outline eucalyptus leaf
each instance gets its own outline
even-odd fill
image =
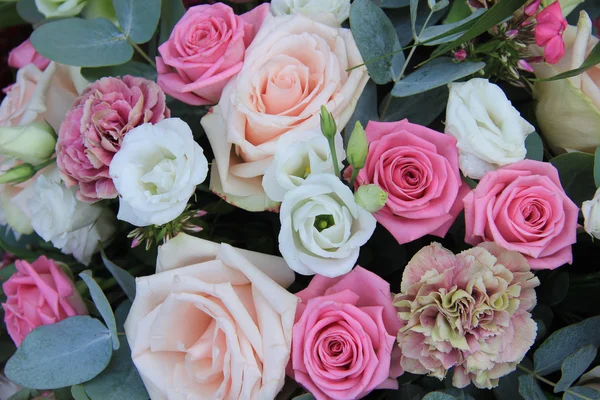
[[[525,400],[519,392],[519,377],[525,374],[523,371],[517,368],[517,369],[509,374],[504,376],[499,379],[498,385],[493,389],[493,393],[496,399],[497,400]]]
[[[373,2],[377,5],[382,8],[398,8],[410,6],[409,5],[410,0],[373,0]]]
[[[370,0],[355,0],[351,6],[350,17],[350,21],[351,31],[372,79],[378,84],[384,84],[392,80],[392,62],[394,57],[404,57],[401,51],[401,47],[393,25],[381,8],[376,5]],[[396,54],[389,54],[394,52],[399,52]]]
[[[75,385],[71,387],[71,393],[72,397],[76,400],[90,400],[86,393],[84,388],[83,385]]]
[[[581,348],[572,354],[565,358],[561,366],[562,375],[560,380],[559,380],[554,388],[555,393],[566,391],[588,368],[594,360],[598,351],[594,345],[588,345]]]
[[[467,62],[455,63],[451,58],[439,58],[425,65],[409,75],[405,78],[395,83],[391,93],[395,97],[406,97],[430,90],[471,75],[485,67],[485,63],[481,62]]]
[[[546,397],[540,387],[536,379],[533,375],[529,374],[527,375],[523,375],[518,378],[519,382],[519,392],[525,399],[530,400],[546,400]]]
[[[430,124],[445,110],[449,94],[448,86],[441,86],[430,90],[419,93],[409,97],[392,97],[385,113],[381,109],[381,120],[386,122],[393,121],[398,121],[405,118],[413,123],[425,126]],[[387,104],[387,96],[382,103],[382,107]]]
[[[431,46],[453,41],[461,35],[477,21],[485,11],[484,9],[479,9],[464,19],[453,23],[431,26],[424,29],[419,38],[420,44]]]
[[[596,316],[587,319],[579,323],[565,327],[551,334],[534,353],[534,369],[537,374],[544,376],[559,370],[563,361],[571,354],[583,347],[589,345],[593,345],[597,348],[600,344],[600,316]]]
[[[416,30],[416,26],[417,16],[418,12],[419,0],[410,0],[410,17],[412,33],[414,41],[417,42],[418,38],[418,36]]]
[[[16,3],[8,3],[0,2],[0,29],[2,29],[18,25],[25,23],[25,22],[18,13]]]
[[[35,0],[19,0],[16,5],[17,12],[18,12],[21,18],[28,22],[32,24],[36,24],[43,21],[45,18],[45,16],[39,12],[35,3]]]
[[[537,132],[531,132],[527,137],[525,141],[525,145],[527,152],[525,158],[538,161],[543,161],[544,148],[542,140],[540,136]]]
[[[540,81],[553,81],[567,78],[579,75],[591,68],[600,63],[600,43],[597,43],[591,51],[585,60],[580,67],[572,70],[567,71],[545,79],[540,79]]]
[[[566,193],[577,206],[581,206],[582,202],[593,198],[596,188],[594,177],[594,156],[587,153],[573,152],[560,155],[550,160],[550,161],[557,169],[559,173],[562,186]]]
[[[414,40],[410,15],[410,7],[394,9],[387,10],[386,13],[394,26],[401,46],[405,47]],[[418,6],[416,20],[416,31],[420,32],[429,16],[428,24],[430,25],[434,25],[445,15],[444,11],[437,12],[433,12],[429,18],[431,11],[429,8],[426,1],[421,1]]]
[[[142,77],[151,80],[156,81],[157,77],[157,73],[156,69],[148,64],[136,61],[130,61],[119,65],[90,68],[82,68],[81,71],[82,75],[89,81],[94,81],[106,77],[122,77],[126,75],[130,75],[138,77]]]
[[[131,301],[133,301],[135,297],[136,291],[136,285],[135,278],[125,270],[118,266],[108,259],[103,249],[101,249],[101,254],[102,260],[105,266],[113,276],[117,282]]]
[[[434,391],[436,392],[431,392],[425,395],[422,400],[455,400],[458,398],[450,394],[442,392],[443,391]]]
[[[445,24],[450,24],[464,19],[473,13],[472,12],[467,2],[468,1],[458,0],[452,2],[450,9],[446,17],[443,22]]]
[[[161,0],[113,0],[114,9],[121,28],[126,36],[136,43],[146,43],[151,39],[158,25],[161,11]]]
[[[182,3],[182,0],[162,0],[161,7],[160,32],[159,41],[161,44],[168,40],[173,29],[176,24],[181,18],[185,13],[185,9]]]
[[[27,388],[23,388],[23,389],[14,394],[10,397],[9,396],[8,400],[28,400],[34,396],[37,396],[38,394],[37,390]]]
[[[41,55],[60,63],[85,67],[95,67],[122,64],[130,60],[133,54],[133,48],[127,40],[126,36],[118,30],[116,26],[108,20],[103,18],[88,20],[77,18],[70,18],[50,22],[41,26],[31,34],[31,43]]]
[[[596,187],[596,188],[600,188],[600,147],[598,147],[595,152],[594,165],[594,179]]]
[[[567,392],[565,392],[563,396],[563,400],[600,400],[600,392],[590,387],[580,386],[570,388]]]
[[[86,316],[74,316],[54,324],[41,326],[33,330],[25,339],[12,357],[7,362],[5,368],[5,375],[14,382],[27,387],[39,389],[55,389],[86,382],[100,373],[108,364],[112,355],[111,338],[110,332],[99,320]]]
[[[79,275],[84,281],[88,287],[93,301],[104,320],[110,331],[113,343],[113,349],[118,351],[120,344],[117,332],[115,317],[110,304],[100,287],[92,277],[91,271],[87,270],[79,274]]]
[[[448,0],[442,0],[435,2],[435,0],[428,0],[428,4],[432,11],[435,12],[440,11],[446,8],[450,4]]]

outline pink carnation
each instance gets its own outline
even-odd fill
[[[68,187],[79,185],[76,197],[82,201],[90,202],[117,197],[117,192],[109,174],[109,166],[113,157],[119,150],[124,137],[130,130],[144,123],[156,123],[171,116],[166,104],[166,96],[156,83],[140,77],[126,76],[122,79],[110,77],[98,80],[87,88],[77,100],[61,125],[57,145],[57,164]]]
[[[37,327],[44,325],[53,324],[72,316],[89,314],[83,301],[70,278],[65,273],[53,260],[42,256],[32,263],[18,259],[15,263],[17,271],[2,285],[8,300],[2,304],[5,311],[4,321],[8,332],[15,344],[19,346],[28,334]]]
[[[398,334],[398,343],[402,350],[401,365],[407,372],[418,374],[429,374],[442,380],[450,368],[454,367],[453,386],[465,388],[471,381],[479,388],[491,388],[497,386],[499,378],[515,370],[535,340],[537,327],[530,314],[536,303],[535,287],[539,285],[539,281],[531,272],[527,261],[521,254],[505,250],[493,243],[485,243],[455,255],[436,242],[419,251],[408,264],[403,274],[400,294],[396,295],[395,303],[402,326]]]

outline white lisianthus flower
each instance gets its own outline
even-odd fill
[[[194,194],[197,185],[205,180],[208,170],[208,163],[202,149],[194,140],[192,132],[188,124],[178,118],[170,118],[153,125],[148,123],[139,126],[128,132],[124,139],[120,150],[116,154],[110,165],[110,175],[119,194],[120,204],[117,218],[137,226],[162,225],[175,219],[184,211],[190,197]]]
[[[296,14],[302,14],[318,22],[326,24],[335,27],[339,27],[349,17],[350,11],[350,0],[271,0],[271,13],[276,16]]]
[[[581,208],[584,218],[584,227],[585,231],[596,239],[600,239],[600,189],[598,189],[592,199],[587,201],[583,202]]]
[[[318,274],[327,277],[336,277],[347,273],[354,267],[359,255],[360,246],[366,243],[375,230],[376,221],[372,214],[356,204],[351,190],[333,174],[309,175],[302,185],[290,191],[285,195],[280,211],[280,217],[282,225],[279,237],[279,250],[292,270],[304,275]]]
[[[466,82],[449,84],[450,94],[446,112],[446,124],[445,133],[457,138],[459,153],[459,162],[460,168],[464,175],[474,179],[481,179],[486,173],[502,166],[515,163],[524,159],[527,152],[525,145],[526,136],[536,129],[526,121],[512,105],[500,87],[483,78],[475,78]]]
[[[80,13],[87,4],[87,0],[35,0],[38,11],[48,18],[67,17],[71,17]]]
[[[310,174],[334,173],[334,167],[328,141],[320,131],[316,130],[306,134],[314,137],[300,142],[289,142],[285,136],[278,141],[273,161],[263,177],[262,184],[266,194],[273,201],[281,202],[288,191],[301,185]],[[339,133],[334,138],[339,170],[341,171],[343,167],[341,160],[345,159],[345,152],[343,146],[343,139]]]
[[[92,255],[99,250],[99,242],[107,242],[112,236],[115,230],[114,226],[113,215],[109,210],[97,205],[93,205],[78,201],[75,196],[75,188],[69,189],[61,182],[57,172],[54,168],[50,172],[37,176],[34,186],[35,190],[28,202],[28,210],[31,215],[31,223],[36,233],[46,241],[51,243],[65,254],[71,254],[79,261],[87,265],[91,260]]]

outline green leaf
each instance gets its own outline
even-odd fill
[[[517,9],[518,9],[526,2],[523,0],[503,0],[498,2],[480,17],[475,24],[468,29],[464,34],[447,45],[441,46],[433,52],[430,59],[434,58],[449,51],[462,44],[481,35],[507,18],[511,17]]]
[[[424,396],[422,400],[455,400],[458,398],[450,394],[439,391],[434,391],[436,392],[431,392]]]
[[[576,205],[580,206],[585,201],[593,198],[596,188],[594,177],[594,156],[588,153],[574,152],[560,155],[549,161],[558,169],[562,186],[566,193]]]
[[[519,382],[519,392],[525,399],[530,400],[546,400],[546,397],[540,387],[537,381],[533,375],[529,374],[527,375],[523,375],[518,378]]]
[[[25,388],[9,397],[8,400],[28,400],[32,397],[38,395],[38,392],[33,389]]]
[[[148,42],[152,37],[158,25],[161,11],[161,0],[113,0],[113,4],[118,21],[126,37],[128,37],[134,42],[139,44]]]
[[[543,79],[538,80],[540,81],[553,81],[567,78],[579,75],[591,68],[600,63],[600,43],[597,43],[589,54],[586,59],[579,68],[567,71],[549,78]]]
[[[16,347],[14,343],[11,338],[7,336],[9,335],[3,335],[0,339],[0,363],[5,361],[11,357],[15,352],[16,351]]]
[[[450,24],[461,20],[468,17],[472,12],[468,5],[467,1],[459,0],[455,0],[457,1],[453,1],[447,16],[443,22],[445,24]]]
[[[413,39],[415,42],[418,40],[418,36],[416,30],[416,24],[418,12],[419,0],[410,0],[410,17]]]
[[[469,28],[475,24],[477,19],[485,12],[484,9],[479,9],[464,19],[453,23],[433,26],[425,28],[420,36],[420,44],[431,46],[440,44],[450,42],[459,37]]]
[[[18,25],[25,23],[25,22],[19,15],[17,11],[16,3],[6,3],[0,2],[0,29],[2,29]]]
[[[405,7],[409,5],[410,0],[373,0],[373,2],[377,5],[382,8],[398,8]]]
[[[595,152],[594,165],[594,179],[596,187],[596,188],[600,188],[600,147],[597,147]]]
[[[101,249],[101,254],[103,262],[105,266],[114,277],[117,282],[131,301],[135,299],[136,287],[135,278],[130,274],[126,271],[109,260],[106,255],[103,249]]]
[[[84,388],[83,385],[75,385],[71,387],[71,393],[72,397],[76,400],[90,400],[86,393]]]
[[[156,69],[148,64],[136,61],[130,61],[119,65],[90,68],[82,68],[81,73],[87,80],[92,82],[105,77],[122,77],[126,75],[141,77],[151,80],[156,81],[157,77],[157,73]]]
[[[292,400],[316,400],[314,396],[312,394],[308,393],[302,395],[294,397]]]
[[[427,126],[433,122],[446,108],[449,92],[447,86],[441,86],[431,90],[416,94],[409,97],[392,97],[390,104],[385,115],[382,114],[382,121],[388,122],[391,121],[398,121],[405,118],[412,123]],[[382,105],[386,104],[387,98],[383,101]]]
[[[41,326],[33,330],[25,339],[14,355],[8,361],[5,368],[5,374],[10,380],[23,386],[39,389],[52,389],[75,385],[90,380],[101,372],[109,363],[112,353],[110,332],[99,320],[86,316],[73,316],[55,324]]]
[[[352,129],[355,125],[356,121],[360,121],[364,128],[370,120],[375,121],[379,119],[377,108],[377,85],[371,80],[369,80],[358,101],[354,112],[350,119],[346,125],[346,131],[344,137],[346,144]]]
[[[45,18],[45,16],[39,12],[35,3],[35,0],[19,0],[16,6],[19,14],[22,19],[32,24],[36,24],[42,22]]]
[[[568,356],[583,347],[589,345],[593,345],[597,347],[600,343],[600,316],[596,316],[587,319],[579,323],[565,327],[551,334],[534,353],[534,369],[537,374],[544,376],[559,370],[563,361]]]
[[[600,400],[600,392],[590,387],[580,386],[570,388],[567,392],[565,392],[563,396],[563,400]]]
[[[86,67],[95,67],[122,64],[130,60],[133,54],[133,48],[127,40],[126,36],[115,27],[109,20],[102,18],[87,20],[76,18],[70,18],[47,23],[35,30],[31,36],[31,42],[38,52],[49,59],[65,64]]]
[[[559,380],[554,388],[555,393],[566,391],[587,369],[595,359],[597,352],[595,345],[587,345],[566,357],[561,366],[562,375],[560,380]]]
[[[531,132],[527,137],[525,141],[525,146],[527,150],[526,158],[529,159],[539,161],[543,161],[544,148],[542,140],[540,136],[537,132]]]
[[[401,51],[401,47],[393,25],[382,9],[377,6],[370,0],[355,0],[351,6],[350,19],[350,24],[353,36],[367,67],[369,74],[375,83],[380,84],[384,84],[392,80],[393,76],[392,69],[392,64],[399,64],[399,61],[394,62],[393,58],[404,57]],[[398,53],[391,55],[393,51],[398,51]]]
[[[394,26],[401,46],[406,46],[414,40],[410,15],[410,8],[403,8],[388,10],[386,13]],[[420,32],[429,16],[428,25],[434,25],[444,16],[445,12],[433,12],[429,18],[431,11],[429,8],[426,1],[421,1],[418,7],[416,21],[416,31]]]
[[[409,75],[405,78],[395,83],[391,93],[395,97],[406,97],[427,91],[473,74],[485,67],[485,63],[481,62],[467,62],[455,63],[451,58],[443,58],[433,61],[425,65]]]
[[[160,24],[160,32],[159,43],[161,44],[168,40],[173,29],[176,24],[181,18],[185,13],[185,9],[183,5],[181,0],[162,0],[162,6]]]
[[[493,389],[493,393],[496,399],[497,400],[525,400],[519,392],[519,382],[518,378],[524,374],[523,370],[517,369],[509,374],[504,376],[499,379],[498,386]]]
[[[84,281],[88,287],[93,301],[104,320],[110,331],[113,343],[113,349],[118,351],[120,344],[117,332],[115,317],[109,302],[100,287],[92,277],[90,270],[86,270],[79,274],[79,275]]]

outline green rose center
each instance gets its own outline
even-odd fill
[[[330,214],[322,214],[320,215],[319,215],[315,218],[314,227],[320,232],[330,227],[335,225],[334,217]]]

